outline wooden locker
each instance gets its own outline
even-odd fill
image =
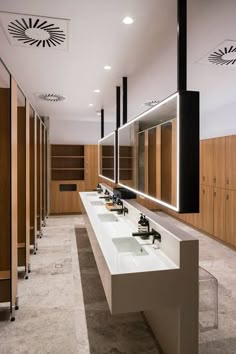
[[[221,240],[225,240],[225,205],[226,205],[225,201],[226,197],[226,193],[225,189],[218,188],[214,188],[214,224],[213,235],[217,238]]]
[[[213,187],[209,186],[201,186],[200,190],[201,192],[201,229],[206,232],[210,234],[213,234]]]
[[[217,138],[213,139],[214,152],[213,163],[213,183],[214,187],[219,188],[225,188],[225,141],[226,141],[225,137],[219,137],[221,138]]]
[[[225,237],[225,241],[230,244],[236,247],[236,191],[226,191],[226,213],[225,224],[226,228]]]
[[[231,135],[233,136],[227,136],[226,139],[226,189],[235,190],[236,190],[236,135]]]
[[[201,173],[200,184],[205,185],[209,185],[209,186],[213,185],[213,139],[207,139],[205,140],[201,140],[200,149],[200,169]]]

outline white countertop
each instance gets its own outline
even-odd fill
[[[99,194],[95,192],[80,192],[81,198],[92,226],[100,247],[110,271],[113,275],[118,274],[144,272],[147,271],[160,271],[174,269],[178,268],[176,264],[159,249],[153,247],[151,240],[143,240],[139,237],[134,237],[148,254],[142,255],[136,255],[130,252],[124,253],[119,253],[114,244],[112,239],[115,238],[129,237],[133,238],[132,232],[137,232],[137,225],[128,216],[118,215],[117,212],[112,212],[107,209],[105,205],[105,200],[99,198]],[[113,214],[117,217],[118,221],[110,221],[102,222],[99,217],[99,214]],[[104,203],[104,205],[92,205],[93,201],[100,201]]]

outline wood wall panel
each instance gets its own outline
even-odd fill
[[[50,210],[50,214],[61,214],[80,213],[79,192],[85,190],[85,182],[83,181],[76,181],[78,180],[72,181],[67,181],[61,180],[63,181],[51,181],[50,185],[51,187]],[[76,184],[78,190],[74,191],[60,191],[60,184]]]
[[[85,145],[85,190],[91,190],[95,189],[98,183],[98,146],[96,145]]]

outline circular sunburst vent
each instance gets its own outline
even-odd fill
[[[59,27],[53,23],[46,20],[30,17],[18,19],[10,22],[8,26],[8,31],[11,36],[19,42],[22,43],[37,47],[53,47],[60,46],[65,42],[66,36],[63,30]]]
[[[144,103],[145,106],[152,107],[156,105],[161,101],[158,100],[146,100]]]
[[[57,94],[44,93],[44,94],[37,95],[39,96],[37,97],[41,100],[43,100],[49,102],[60,102],[65,100],[66,98],[67,97]]]
[[[228,66],[236,65],[236,46],[232,45],[230,46],[215,50],[214,52],[209,55],[208,59],[210,63],[218,65],[230,65]]]

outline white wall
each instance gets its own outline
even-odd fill
[[[224,106],[216,107],[216,109],[209,112],[202,113],[201,120],[201,139],[231,135],[236,134],[236,102],[232,103]]]
[[[100,118],[98,122],[74,121],[60,120],[54,119],[50,119],[50,143],[53,144],[96,144],[101,137],[101,129]],[[105,135],[109,133],[114,130],[114,123],[105,123]]]

